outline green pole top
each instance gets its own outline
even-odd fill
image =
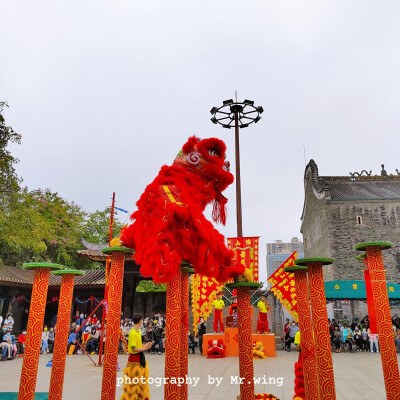
[[[334,261],[333,259],[329,258],[304,258],[302,259],[298,259],[294,261],[295,265],[300,266],[308,266],[308,264],[313,263],[320,263],[323,265],[329,265],[333,263]]]
[[[393,244],[389,242],[366,242],[368,243],[363,243],[356,245],[355,246],[355,250],[362,251],[367,251],[365,250],[369,247],[378,246],[382,249],[380,250],[385,250],[390,248],[393,247]]]
[[[85,275],[85,271],[81,270],[71,269],[65,269],[61,270],[57,270],[52,272],[53,275],[65,275],[70,274],[78,276],[79,275]]]
[[[232,283],[226,284],[225,286],[229,288],[247,287],[254,288],[259,288],[263,285],[257,282],[234,282]]]
[[[132,249],[125,247],[121,246],[123,247],[108,247],[101,250],[103,254],[111,254],[114,252],[121,252],[133,254],[136,252]]]
[[[294,266],[286,267],[284,268],[284,272],[288,273],[292,273],[296,271],[303,270],[307,270],[307,266],[297,265],[299,266]]]
[[[60,270],[64,268],[62,265],[53,263],[44,262],[41,262],[37,263],[27,263],[23,264],[23,268],[29,270],[34,270],[38,268],[44,268],[52,270]]]

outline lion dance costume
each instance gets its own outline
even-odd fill
[[[167,283],[178,274],[183,259],[194,267],[196,273],[212,277],[222,282],[244,273],[244,266],[232,264],[233,252],[227,249],[224,238],[203,215],[206,205],[213,202],[212,220],[225,224],[226,218],[225,206],[228,200],[221,194],[233,181],[233,176],[229,171],[229,163],[225,161],[226,146],[221,140],[214,138],[201,140],[194,136],[190,137],[176,157],[172,166],[163,166],[154,181],[148,185],[137,203],[137,210],[131,216],[132,224],[125,228],[121,234],[121,241],[125,246],[135,249],[135,262],[141,266],[140,271],[143,276],[152,278],[155,283]],[[187,317],[183,317],[188,325]],[[128,396],[129,400],[136,398]]]

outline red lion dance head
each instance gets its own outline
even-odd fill
[[[224,238],[203,215],[206,205],[213,202],[213,221],[225,223],[226,219],[225,206],[228,200],[221,194],[233,181],[233,177],[229,170],[229,164],[225,159],[226,146],[221,140],[214,138],[201,140],[194,136],[190,137],[176,157],[172,166],[163,166],[155,179],[146,189],[137,203],[138,209],[131,215],[132,223],[121,233],[121,241],[124,245],[135,249],[135,261],[141,265],[141,275],[151,276],[156,283],[169,281],[177,272],[182,260],[190,262],[198,273],[212,277],[222,282],[243,273],[244,267],[232,265],[232,252],[226,248]]]

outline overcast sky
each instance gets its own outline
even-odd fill
[[[132,211],[145,186],[152,181],[162,164],[170,164],[189,135],[222,138],[227,144],[229,157],[234,172],[234,133],[211,123],[209,110],[238,91],[238,100],[251,99],[265,110],[259,123],[241,131],[242,198],[244,235],[259,235],[263,244],[279,239],[289,241],[292,236],[300,236],[300,219],[303,203],[304,147],[307,161],[314,158],[322,175],[343,175],[364,169],[378,173],[383,162],[389,174],[399,167],[400,43],[399,2],[395,1],[211,1],[58,1],[2,1],[0,32],[0,99],[9,103],[5,121],[23,136],[22,145],[11,148],[20,161],[17,170],[29,188],[49,188],[91,212],[110,204],[112,192],[116,192],[117,206]],[[229,198],[229,221],[221,230],[226,236],[236,236],[235,192],[233,184],[224,194]]]

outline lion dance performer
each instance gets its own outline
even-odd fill
[[[261,334],[263,333],[268,334],[269,332],[269,326],[268,322],[267,313],[270,309],[270,307],[264,295],[262,295],[259,302],[258,301],[257,306],[259,310],[259,314],[257,324],[257,333]]]
[[[149,400],[149,387],[147,381],[149,374],[148,366],[145,357],[144,352],[152,347],[153,341],[142,346],[142,341],[140,328],[143,324],[143,316],[140,314],[133,314],[133,328],[130,332],[128,342],[128,347],[129,355],[127,367],[124,370],[124,374],[125,384],[123,388],[123,394],[120,400]]]
[[[171,166],[163,166],[158,175],[147,187],[137,203],[137,210],[131,216],[132,224],[125,228],[121,235],[121,241],[125,246],[135,249],[135,262],[140,265],[140,271],[143,276],[152,278],[155,283],[167,283],[167,305],[166,360],[165,377],[185,375],[187,366],[187,352],[188,310],[184,309],[186,302],[181,300],[188,296],[188,280],[187,273],[181,273],[181,262],[186,261],[192,265],[196,273],[212,277],[222,282],[247,272],[242,265],[232,264],[233,252],[226,247],[224,238],[202,214],[207,204],[213,203],[212,219],[225,225],[226,219],[225,207],[228,200],[221,194],[233,181],[233,176],[229,171],[229,162],[225,160],[226,146],[220,139],[212,138],[201,140],[193,135],[184,145]],[[165,388],[165,398],[170,399],[186,398],[188,395],[180,395],[178,389],[168,384]],[[179,359],[175,362],[177,355]]]
[[[214,317],[214,333],[218,333],[218,325],[219,323],[220,332],[223,333],[224,331],[223,317],[222,312],[225,306],[225,304],[223,300],[222,299],[222,295],[221,293],[217,293],[216,298],[213,303]]]

